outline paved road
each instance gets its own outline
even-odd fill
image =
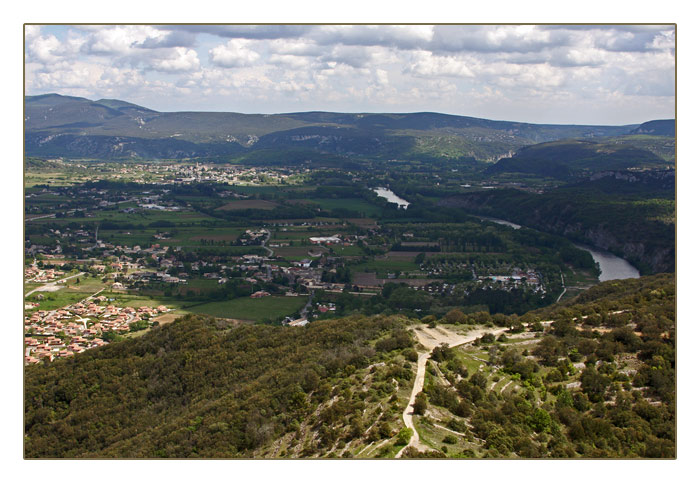
[[[25,294],[25,298],[35,292],[40,291],[52,291],[52,288],[56,286],[60,281],[65,281],[77,277],[79,277],[85,274],[85,272],[81,272],[79,273],[62,279],[47,283],[41,286],[36,288]]]
[[[267,241],[268,242],[271,235],[269,230],[265,229],[264,231],[266,234],[265,238],[261,241],[261,246],[268,252],[268,256],[270,257],[274,255],[274,252],[270,248],[266,246]]]
[[[502,328],[478,330],[471,331],[465,334],[458,334],[447,330],[443,328],[438,328],[430,329],[425,326],[421,326],[414,330],[420,343],[428,349],[428,352],[424,352],[419,355],[417,372],[412,391],[407,405],[403,412],[402,417],[405,425],[413,431],[412,436],[408,444],[398,452],[395,458],[400,458],[406,448],[412,446],[421,451],[432,449],[421,442],[413,420],[413,412],[412,407],[415,402],[416,395],[422,391],[424,385],[426,365],[433,349],[442,343],[446,343],[451,347],[455,347],[472,341],[486,333],[490,333],[498,335],[508,330],[507,328]]]

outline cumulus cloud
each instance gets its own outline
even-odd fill
[[[190,32],[177,30],[166,32],[165,35],[149,37],[141,41],[135,42],[132,46],[149,49],[161,48],[178,47],[191,47],[195,45],[196,41],[196,35]]]
[[[122,55],[127,54],[136,46],[145,42],[165,38],[168,34],[150,26],[125,25],[123,26],[108,26],[103,28],[90,31],[84,49],[86,53],[97,55]]]
[[[244,39],[232,39],[224,45],[218,45],[209,51],[211,62],[216,65],[222,67],[243,67],[251,65],[260,58],[260,54],[249,48],[251,42]]]
[[[160,59],[156,59],[153,64],[155,70],[166,72],[182,72],[196,70],[201,66],[197,54],[194,50],[182,47],[178,47],[171,51],[167,58]]]
[[[371,53],[367,48],[361,47],[352,47],[344,45],[339,45],[334,47],[329,51],[319,57],[319,60],[326,63],[330,62],[346,64],[352,67],[359,68],[363,67],[371,60]]]
[[[83,38],[69,35],[63,43],[55,35],[42,35],[40,26],[26,26],[25,35],[25,52],[27,60],[36,62],[47,63],[57,62],[68,57],[74,57],[80,50],[85,41]]]
[[[404,49],[422,48],[433,38],[433,26],[409,25],[400,26],[356,25],[331,25],[329,26],[318,26],[309,32],[309,37],[321,45],[329,45],[338,44],[350,46],[373,46],[396,47]]]
[[[440,25],[435,27],[434,37],[430,45],[431,49],[438,51],[463,52],[536,52],[551,46],[560,45],[566,41],[566,37],[555,34],[550,31],[540,29],[536,26],[527,25],[515,26],[475,26],[468,28],[457,26]]]
[[[470,67],[469,63],[466,59],[453,56],[447,56],[435,55],[426,51],[419,51],[414,54],[414,59],[410,64],[405,67],[404,72],[419,76],[430,77],[446,76],[453,77],[474,77],[474,73]]]

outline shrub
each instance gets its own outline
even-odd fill
[[[443,440],[444,443],[451,444],[456,444],[458,441],[457,437],[451,434],[446,436],[445,437]]]
[[[399,432],[397,436],[397,443],[400,445],[407,445],[410,441],[413,434],[413,430],[407,427],[403,427]]]

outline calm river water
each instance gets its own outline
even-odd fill
[[[574,243],[577,248],[587,251],[592,255],[594,261],[598,263],[601,271],[599,281],[603,281],[619,279],[636,278],[640,277],[639,271],[627,261],[607,251],[580,244]],[[481,216],[481,219],[508,226],[515,229],[521,228],[521,225],[495,218]]]
[[[388,201],[396,204],[400,208],[407,209],[409,202],[399,197],[392,191],[388,189],[384,188],[376,188],[372,190],[379,196],[384,198]]]

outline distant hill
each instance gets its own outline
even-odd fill
[[[632,134],[645,134],[661,136],[676,136],[675,123],[676,123],[675,119],[669,119],[667,120],[655,120],[643,123],[638,127],[629,132]]]
[[[635,168],[662,168],[674,164],[654,152],[646,139],[637,145],[634,140],[621,137],[604,140],[564,140],[523,147],[512,157],[502,159],[487,168],[486,172],[491,175],[508,172],[513,173],[525,173],[560,179],[565,179],[583,172],[594,172]]]
[[[493,120],[426,112],[418,113],[355,113],[303,112],[271,115],[218,112],[160,112],[116,99],[97,100],[49,94],[25,97],[26,151],[28,155],[78,157],[138,158],[233,156],[261,149],[303,148],[322,153],[373,158],[419,159],[470,158],[493,162],[527,145],[570,138],[594,139],[627,134],[639,126],[545,125]]]

